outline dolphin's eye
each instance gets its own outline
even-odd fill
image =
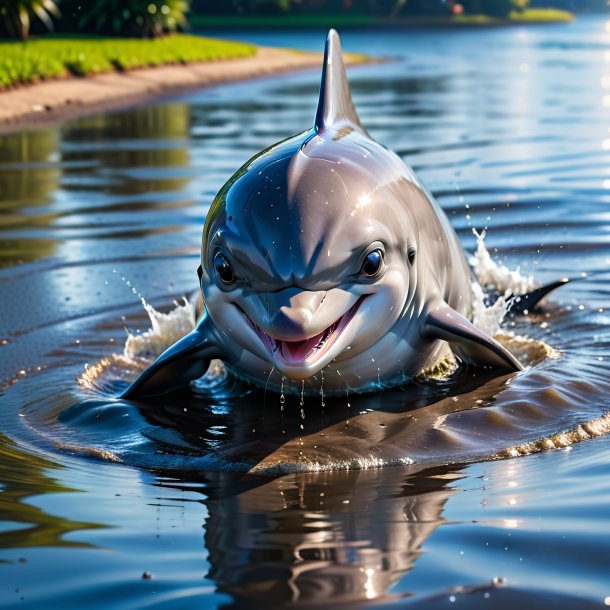
[[[225,255],[220,252],[217,252],[214,257],[214,268],[221,280],[224,284],[228,284],[232,283],[235,279],[235,275],[233,270],[230,264]]]
[[[408,254],[407,255],[408,257],[408,261],[409,265],[413,265],[414,261],[415,261],[416,251],[414,248],[412,248],[408,250]]]
[[[360,274],[361,275],[369,277],[372,277],[378,274],[381,269],[383,262],[383,253],[379,248],[368,253],[363,262],[361,267]]]

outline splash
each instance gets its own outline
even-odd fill
[[[521,444],[508,448],[501,452],[496,457],[499,459],[527,455],[544,451],[556,449],[567,448],[576,443],[605,435],[610,432],[610,411],[600,417],[581,424],[569,430],[562,432],[530,442]]]
[[[366,456],[333,462],[320,462],[303,457],[299,462],[293,463],[280,462],[274,463],[260,463],[250,468],[247,473],[254,474],[285,474],[299,472],[313,473],[334,471],[341,470],[372,470],[386,467],[405,466],[409,466],[416,463],[412,458],[407,457],[384,459],[370,454]]]
[[[490,336],[495,338],[517,356],[522,363],[530,365],[537,364],[547,358],[559,358],[559,352],[541,341],[515,335],[501,327],[510,308],[514,295],[521,295],[535,289],[537,285],[531,276],[526,277],[522,275],[519,268],[512,270],[494,260],[485,245],[486,231],[478,232],[472,229],[477,239],[477,250],[469,259],[476,278],[471,284],[472,299],[472,321],[474,325]],[[444,358],[422,373],[422,378],[442,381],[446,380],[456,371],[457,363],[452,354],[448,354]],[[490,305],[488,297],[490,292],[500,294]]]
[[[480,285],[485,287],[489,286],[494,290],[501,294],[509,293],[515,295],[520,295],[525,294],[535,289],[537,285],[532,275],[526,276],[522,275],[519,267],[512,271],[507,267],[494,261],[491,256],[486,246],[484,240],[487,232],[484,229],[480,234],[473,228],[472,230],[477,239],[477,248],[474,254],[470,257],[469,261]]]
[[[480,284],[476,281],[471,283],[471,287],[473,295],[473,308],[472,312],[473,318],[473,324],[490,336],[496,336],[500,331],[501,325],[510,307],[512,294],[508,289],[502,296],[501,294],[492,305],[486,305],[486,296]]]
[[[182,303],[174,301],[175,308],[167,313],[159,312],[142,298],[142,303],[149,317],[151,328],[143,333],[137,334],[129,333],[124,348],[123,356],[128,360],[147,359],[153,359],[157,357],[166,349],[196,327],[196,309],[195,304],[184,297]]]
[[[95,364],[86,366],[85,370],[79,377],[77,381],[80,387],[87,390],[107,394],[113,394],[115,390],[112,382],[116,379],[123,379],[133,373],[140,373],[157,357],[166,349],[196,327],[196,302],[183,298],[182,302],[174,301],[174,308],[167,313],[159,312],[142,297],[140,297],[143,306],[149,317],[151,328],[141,333],[128,332],[122,354],[115,354],[103,358]]]

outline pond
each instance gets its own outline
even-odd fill
[[[239,166],[259,150],[312,125],[319,86],[318,70],[215,87],[133,109],[0,136],[0,407],[0,608],[108,608],[408,607],[419,608],[599,608],[610,605],[610,437],[610,309],[610,22],[592,15],[570,24],[501,28],[344,32],[344,49],[384,56],[391,61],[349,69],[352,90],[362,121],[374,138],[399,153],[441,203],[468,253],[477,250],[476,229],[496,264],[546,283],[567,276],[577,279],[555,292],[542,311],[506,321],[505,331],[529,366],[515,377],[472,383],[457,378],[423,379],[402,388],[332,399],[287,393],[286,400],[227,378],[221,369],[189,391],[147,405],[119,401],[113,397],[145,364],[137,353],[157,350],[191,326],[202,224],[214,194]],[[321,50],[325,33],[234,33],[233,37],[276,46]]]

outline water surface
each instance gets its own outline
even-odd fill
[[[148,406],[121,403],[111,398],[139,365],[120,359],[127,332],[145,331],[149,324],[138,294],[163,312],[195,289],[202,221],[214,194],[235,169],[262,148],[312,124],[320,75],[316,71],[214,88],[130,111],[77,120],[59,127],[0,136],[0,245],[2,434],[0,441],[0,607],[148,608],[324,606],[477,607],[599,608],[610,595],[610,553],[608,439],[610,332],[609,320],[610,198],[610,38],[603,18],[584,18],[573,24],[503,29],[344,33],[344,48],[393,56],[396,61],[351,70],[354,98],[364,124],[376,139],[397,151],[438,198],[469,252],[477,246],[472,229],[487,229],[486,245],[498,262],[542,282],[587,273],[589,278],[567,285],[541,313],[508,322],[505,329],[551,348],[518,377],[495,380],[422,380],[404,389],[332,401],[308,397],[303,420],[296,396],[288,398],[283,412],[278,397],[218,378],[200,386],[195,397],[189,392]],[[320,50],[324,34],[255,34],[256,42]],[[394,467],[326,471],[340,465],[369,466],[386,462]]]

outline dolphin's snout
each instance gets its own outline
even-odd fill
[[[317,292],[297,289],[287,289],[276,293],[271,294],[267,297],[269,328],[275,338],[289,341],[307,338],[320,332],[319,325],[316,316],[326,296],[326,291]]]

